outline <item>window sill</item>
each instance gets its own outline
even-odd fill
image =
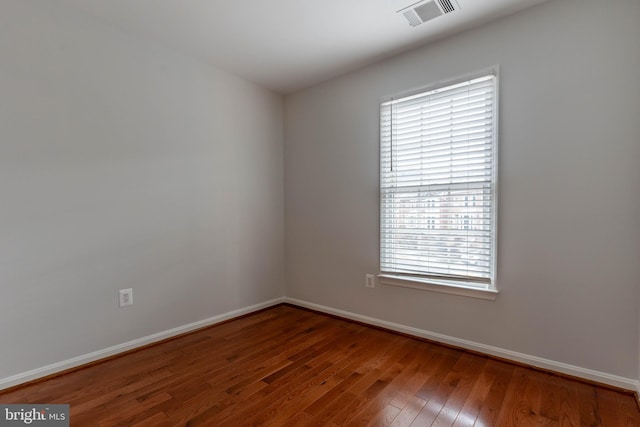
[[[380,283],[384,285],[391,285],[429,291],[451,294],[488,300],[496,300],[499,291],[492,289],[485,289],[442,281],[401,276],[397,276],[388,274],[379,274],[378,277]]]

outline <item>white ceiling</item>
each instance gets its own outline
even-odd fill
[[[460,10],[412,28],[398,10],[419,0],[57,0],[89,13],[111,24],[190,53],[212,64],[278,92],[287,93],[306,87],[413,47],[521,10],[547,0],[457,0]]]

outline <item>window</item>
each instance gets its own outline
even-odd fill
[[[381,106],[381,195],[381,224],[380,261],[381,279],[396,279],[413,285],[442,285],[475,290],[495,291],[497,140],[497,69],[483,74],[382,101]]]

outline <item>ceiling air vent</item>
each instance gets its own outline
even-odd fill
[[[419,2],[398,11],[400,13],[406,18],[411,26],[416,26],[442,15],[450,13],[456,10],[460,9],[455,0],[429,0]]]

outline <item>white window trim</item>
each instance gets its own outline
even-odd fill
[[[462,284],[464,282],[451,282],[411,276],[398,276],[390,274],[381,274],[376,275],[381,284],[436,292],[463,296],[489,300],[496,300],[499,290],[492,288],[479,288],[475,286],[466,286]]]
[[[499,191],[498,186],[499,145],[499,122],[500,108],[499,103],[500,97],[499,84],[500,80],[499,65],[490,67],[450,79],[445,79],[417,88],[397,94],[380,98],[380,104],[395,99],[410,96],[421,92],[425,92],[446,85],[451,85],[476,78],[488,74],[494,74],[496,78],[495,95],[494,101],[496,113],[494,117],[494,149],[496,161],[494,165],[493,180],[494,202],[492,216],[494,230],[493,259],[493,276],[491,282],[487,288],[481,288],[476,285],[466,285],[461,281],[439,280],[425,277],[398,275],[390,273],[379,273],[377,277],[379,282],[384,285],[396,286],[414,289],[469,297],[487,300],[496,300],[499,293],[497,285],[497,254],[498,232],[497,216]]]

